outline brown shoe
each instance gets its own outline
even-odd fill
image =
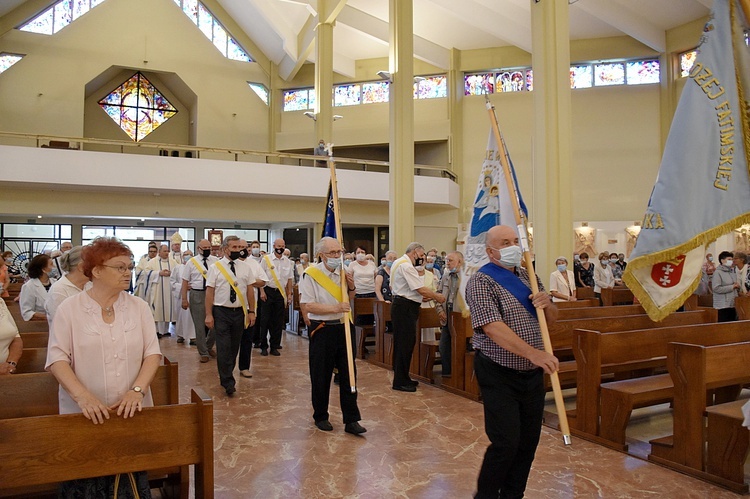
[[[207,356],[200,356],[200,362],[203,363],[207,363],[209,360],[209,356],[205,355]]]
[[[217,353],[215,348],[211,348],[209,351],[209,355],[214,358],[217,357]]]
[[[252,378],[252,375],[250,371],[248,370],[241,370],[240,373],[241,376],[247,378]]]

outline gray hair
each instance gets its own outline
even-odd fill
[[[223,241],[222,246],[224,248],[228,247],[228,246],[231,241],[239,241],[240,239],[238,236],[234,235],[230,235],[225,237]]]
[[[63,271],[69,272],[77,267],[82,261],[82,246],[74,246],[71,250],[64,254],[60,258],[60,266]]]
[[[555,261],[556,265],[557,263],[557,262],[561,260],[565,262],[566,266],[568,263],[568,262],[567,258],[563,256],[559,256]]]
[[[423,245],[421,243],[417,242],[411,242],[407,247],[405,251],[406,254],[410,253],[418,249],[424,249]]]
[[[323,254],[323,249],[326,247],[329,242],[334,241],[338,241],[336,240],[337,239],[328,236],[321,238],[315,245],[314,249],[314,253],[315,257],[318,257],[322,252]]]
[[[385,254],[385,255],[383,256],[388,257],[388,255],[392,254],[396,257],[398,257],[398,255],[396,251],[392,250],[388,250]]]

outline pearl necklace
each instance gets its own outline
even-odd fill
[[[107,317],[111,317],[113,314],[113,307],[102,307],[103,311],[104,309],[105,314]]]

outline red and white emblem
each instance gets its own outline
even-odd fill
[[[659,286],[663,288],[670,288],[675,286],[680,282],[682,275],[686,255],[679,255],[672,260],[653,265],[651,273],[652,280]]]

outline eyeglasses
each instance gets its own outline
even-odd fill
[[[342,255],[343,253],[343,251],[339,250],[337,251],[331,251],[323,254],[326,256],[329,257],[337,257]]]
[[[123,265],[107,265],[103,264],[102,266],[114,269],[118,271],[119,273],[124,275],[127,272],[131,272],[131,274],[135,267],[134,263],[127,266]]]

